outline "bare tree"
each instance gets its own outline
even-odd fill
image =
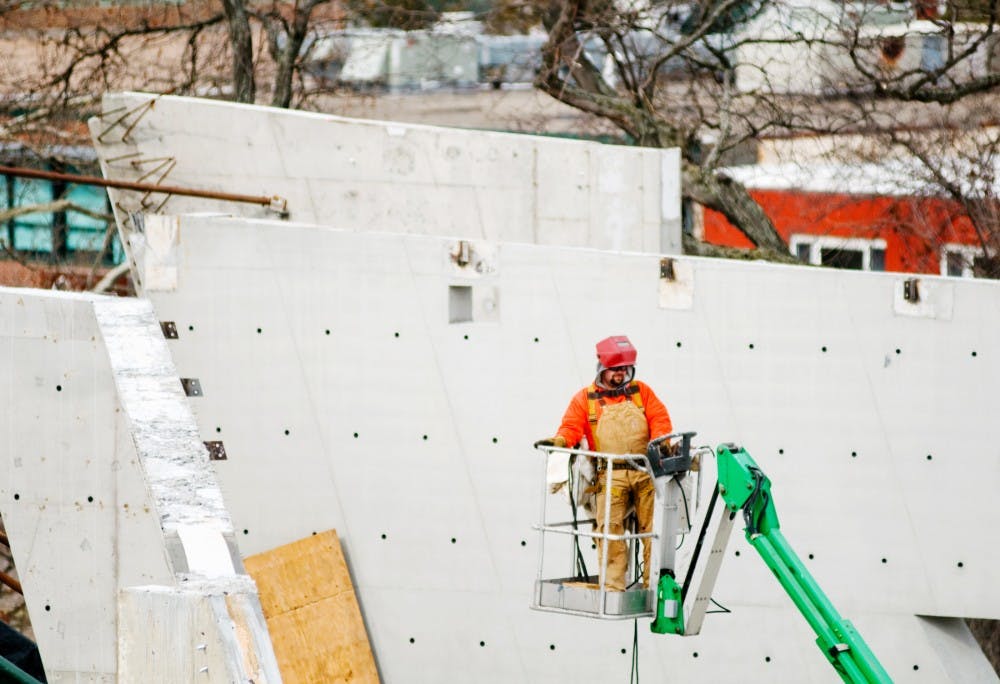
[[[975,277],[1000,278],[1000,202],[997,172],[1000,161],[1000,128],[994,126],[970,128],[951,126],[944,123],[930,131],[899,130],[886,133],[886,145],[891,151],[894,147],[909,163],[904,166],[927,194],[949,198],[960,211],[960,218],[967,218],[975,233],[978,250],[954,251],[948,254],[957,272],[971,272]]]
[[[233,65],[233,92],[234,98],[237,102],[254,103],[256,92],[253,58],[253,45],[248,13],[245,0],[221,0],[224,10],[228,27],[228,32]]]
[[[580,0],[553,0],[545,17],[549,33],[537,86],[558,100],[611,121],[638,145],[681,148],[683,163],[683,197],[720,212],[761,249],[788,252],[770,220],[742,185],[720,171],[737,149],[771,134],[869,132],[905,124],[898,116],[901,105],[919,119],[927,109],[958,102],[1000,84],[1000,65],[994,62],[997,0],[985,0],[973,6],[950,4],[945,15],[917,22],[913,13],[893,15],[891,6],[873,2],[747,2],[740,0],[706,0],[697,4]],[[703,247],[687,241],[688,250],[701,251]]]
[[[300,74],[305,56],[303,46],[311,28],[314,10],[321,5],[328,4],[330,0],[298,0],[293,6],[290,18],[286,18],[285,14],[277,4],[273,4],[268,12],[255,12],[255,15],[266,29],[268,41],[268,49],[276,67],[271,105],[284,108],[291,107],[293,99],[293,88],[296,78]]]

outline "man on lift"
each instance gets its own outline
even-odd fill
[[[535,446],[577,447],[585,437],[587,450],[613,454],[645,454],[649,440],[671,433],[672,425],[667,409],[647,385],[634,379],[637,352],[626,336],[612,336],[597,343],[597,372],[594,382],[574,395],[564,415],[556,436],[538,442]],[[654,503],[654,485],[650,475],[627,462],[618,461],[613,464],[611,482],[607,482],[607,462],[599,458],[596,488],[596,519],[599,533],[623,535],[625,518],[630,505],[634,506],[639,532],[648,533],[652,530]],[[628,563],[626,542],[609,540],[605,586],[608,591],[624,591]],[[643,538],[643,585],[648,586],[650,563],[650,539]],[[605,520],[605,490],[611,486],[611,515]],[[597,543],[599,567],[603,567],[603,541]]]

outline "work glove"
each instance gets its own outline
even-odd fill
[[[556,436],[539,440],[534,443],[534,447],[537,448],[541,446],[557,447],[562,448],[566,447],[566,442],[565,438],[557,434]]]
[[[668,474],[674,475],[677,480],[683,479],[691,464],[690,457],[683,458],[679,442],[672,445],[668,440],[656,445],[650,443],[647,449],[647,455],[654,473],[657,477]]]

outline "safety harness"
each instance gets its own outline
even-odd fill
[[[592,383],[588,389],[587,393],[589,430],[588,441],[593,451],[600,451],[600,446],[596,440],[596,429],[598,421],[598,406],[605,407],[607,398],[624,396],[630,399],[639,409],[644,410],[638,382],[633,380],[626,385],[613,389],[602,389],[597,387],[596,383]]]

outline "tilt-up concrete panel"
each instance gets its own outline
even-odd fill
[[[0,508],[48,682],[173,682],[197,680],[209,682],[280,682],[253,582],[241,572],[230,520],[160,328],[147,301],[29,290],[0,289],[0,376],[7,382],[1,403],[6,437],[0,450]]]
[[[203,99],[134,93],[113,93],[104,96],[103,113],[89,123],[106,178],[267,197],[277,196],[286,202],[291,220],[357,230],[384,230],[387,225],[401,232],[607,249],[675,253],[680,251],[680,151],[618,146],[546,137],[361,120]],[[132,222],[131,212],[178,214],[208,209],[246,216],[275,216],[272,210],[259,205],[112,189],[108,191],[131,258],[143,249],[141,229]]]
[[[855,624],[896,681],[997,681],[960,617],[1000,618],[1000,597],[993,576],[1000,552],[992,539],[990,501],[1000,482],[990,418],[1000,408],[990,388],[1000,376],[1000,285],[988,282],[921,278],[922,303],[901,300],[903,276],[678,257],[665,269],[661,256],[336,229],[220,216],[146,217],[146,237],[172,246],[143,267],[175,269],[160,288],[145,280],[158,316],[181,331],[169,344],[181,375],[202,378],[205,394],[193,401],[203,438],[224,440],[228,460],[215,462],[243,553],[253,554],[334,527],[346,552],[381,674],[389,681],[533,681],[607,681],[627,670],[632,627],[527,610],[539,541],[533,532],[544,487],[542,458],[530,444],[554,432],[572,393],[593,379],[593,343],[610,334],[628,334],[639,349],[638,372],[666,401],[677,430],[698,430],[698,444],[743,443],[771,478],[783,531],[837,607]],[[727,550],[714,597],[731,612],[709,614],[699,637],[656,637],[639,628],[642,677],[719,681],[837,681],[810,631],[761,560],[737,531]],[[545,567],[567,573],[571,553],[553,545]],[[703,503],[713,483],[703,479],[698,486]]]

